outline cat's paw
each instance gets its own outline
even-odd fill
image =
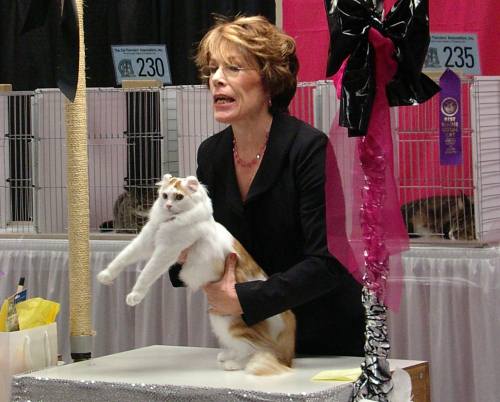
[[[235,357],[235,355],[233,351],[231,350],[223,350],[217,354],[217,361],[223,363],[221,362],[225,362],[227,360],[234,359]]]
[[[244,364],[242,361],[234,360],[227,360],[221,363],[224,370],[229,371],[241,370],[243,369],[245,365]]]
[[[97,280],[102,284],[106,285],[110,285],[112,284],[114,279],[115,279],[107,270],[103,270],[97,274]]]
[[[126,301],[127,305],[132,306],[134,306],[140,303],[144,297],[144,296],[145,295],[135,291],[131,291],[126,297]]]

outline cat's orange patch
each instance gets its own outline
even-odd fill
[[[274,355],[279,363],[287,367],[291,367],[294,355],[296,321],[293,313],[289,310],[280,314],[284,324],[284,328],[275,340],[270,332],[270,324],[266,321],[262,321],[250,327],[239,317],[235,319],[230,327],[230,333],[235,337],[243,338],[252,344],[256,346],[256,349],[266,351]],[[267,278],[266,274],[254,260],[240,243],[235,239],[233,243],[234,249],[238,256],[238,260],[235,273],[237,283],[245,282],[260,277]],[[269,372],[265,369],[253,374],[262,375],[268,375],[284,371],[270,363],[267,365]]]
[[[236,281],[239,283],[254,279],[260,276],[267,278],[266,274],[254,260],[238,240],[234,239],[233,243],[233,247],[235,251],[238,256],[238,261],[235,273],[236,277]]]
[[[280,314],[285,323],[284,329],[275,341],[271,335],[268,321],[262,321],[251,326],[247,326],[245,322],[240,317],[235,318],[229,329],[230,334],[236,338],[243,338],[251,344],[258,350],[266,351],[273,354],[280,363],[285,366],[291,367],[294,355],[295,337],[295,319],[292,311],[287,311]]]

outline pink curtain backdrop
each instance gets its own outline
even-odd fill
[[[482,75],[500,75],[500,53],[497,48],[500,40],[500,13],[498,9],[498,0],[430,0],[430,14],[431,32],[435,33],[444,32],[470,32],[478,34],[478,38]],[[325,9],[323,0],[283,0],[283,27],[285,31],[296,39],[300,64],[299,81],[313,81],[325,79],[325,73],[329,39]],[[386,0],[385,4],[387,11],[394,4],[395,0]]]

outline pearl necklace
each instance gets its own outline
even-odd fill
[[[253,159],[249,161],[242,160],[240,156],[239,157],[238,149],[235,137],[233,135],[233,153],[235,162],[239,165],[243,167],[248,168],[252,167],[258,163],[262,158],[266,149],[269,136],[269,130],[266,134],[265,140],[259,151]]]

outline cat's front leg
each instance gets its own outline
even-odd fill
[[[153,255],[139,275],[137,280],[131,292],[126,296],[126,303],[130,306],[134,306],[140,303],[147,293],[152,284],[176,262],[178,256],[182,250],[175,248],[168,250],[156,250]]]
[[[102,284],[107,285],[111,285],[116,277],[121,273],[126,266],[141,260],[147,259],[153,252],[153,238],[152,240],[153,233],[151,224],[149,228],[146,224],[141,233],[116,256],[106,268],[97,274],[97,280]]]
[[[126,304],[132,307],[135,306],[141,302],[145,296],[146,292],[144,291],[132,290],[126,297]]]
[[[108,265],[106,269],[103,270],[97,274],[97,279],[101,284],[106,285],[111,285],[120,272],[125,268],[126,264],[121,264],[115,259]]]

